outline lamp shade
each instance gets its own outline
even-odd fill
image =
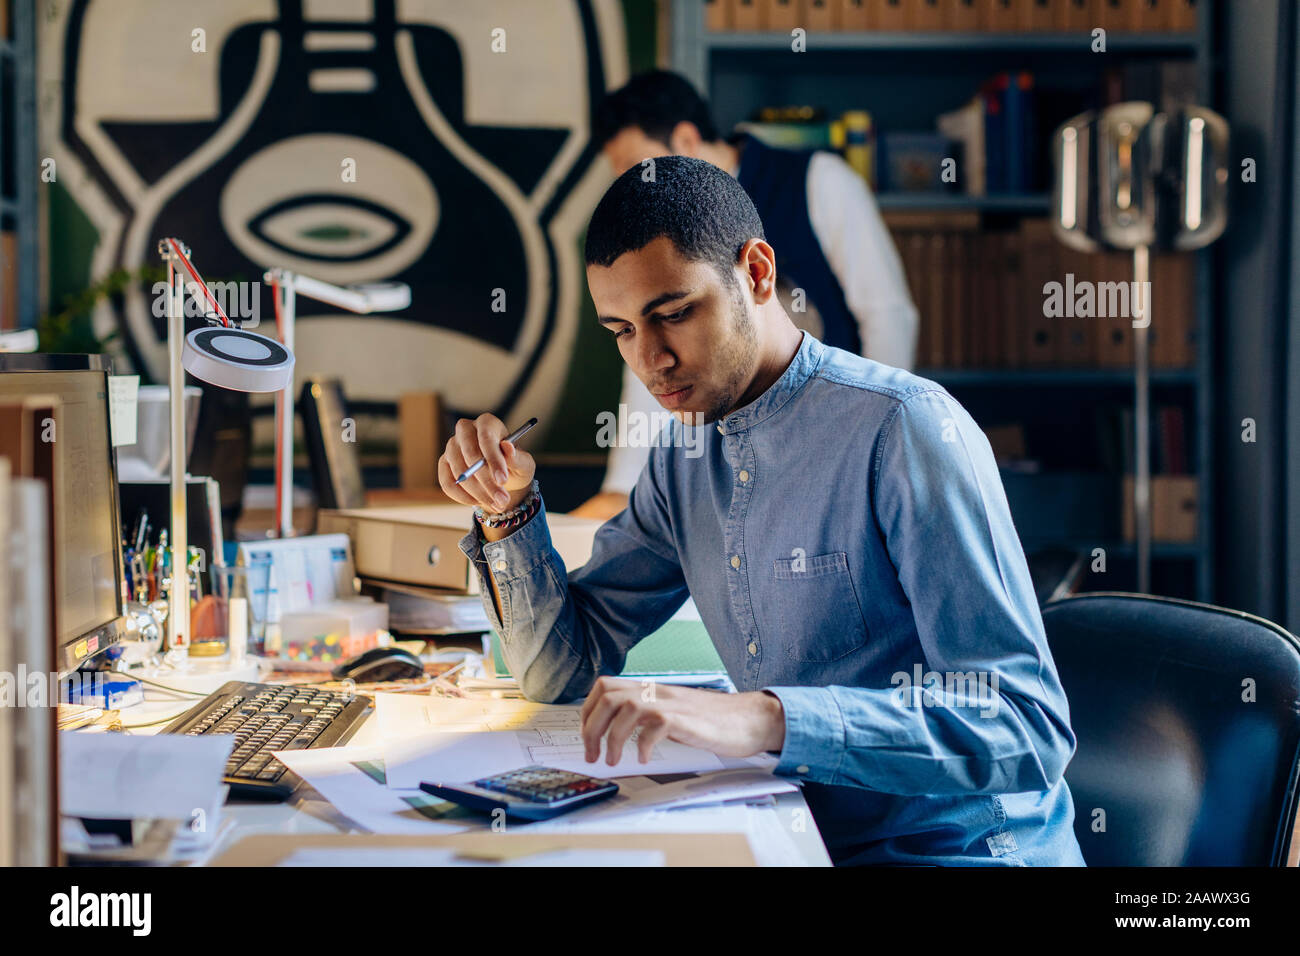
[[[186,336],[182,358],[183,367],[196,378],[235,391],[262,393],[281,391],[292,382],[294,363],[293,354],[276,340],[241,329],[215,326],[193,331]]]

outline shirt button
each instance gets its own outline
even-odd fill
[[[734,569],[738,569],[741,564],[741,559],[737,556],[733,556],[730,560],[730,564]]]
[[[810,769],[807,765],[801,765],[796,768],[796,773],[800,775],[805,775],[809,773]]]
[[[738,475],[739,480],[743,483],[748,482],[750,476],[747,470],[742,469]]]
[[[494,569],[497,571],[505,571],[507,567],[507,562],[504,560],[498,560],[494,565]]]
[[[751,641],[747,647],[748,653],[752,656],[756,655],[758,651],[758,647],[755,642]]]

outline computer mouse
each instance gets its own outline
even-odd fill
[[[359,683],[388,681],[420,677],[424,676],[424,669],[418,658],[410,652],[394,646],[372,648],[351,659],[343,662],[333,669],[332,676],[338,680],[350,679]]]

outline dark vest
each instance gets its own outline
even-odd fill
[[[784,275],[796,288],[801,288],[820,314],[823,324],[822,340],[827,344],[861,355],[862,348],[857,321],[849,309],[843,291],[820,246],[810,220],[807,199],[807,172],[813,151],[774,148],[749,135],[743,135],[736,144],[741,149],[738,180],[754,203],[764,226],[767,240],[775,252],[778,276]]]

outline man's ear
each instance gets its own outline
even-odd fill
[[[763,239],[753,238],[744,243],[738,257],[738,265],[745,274],[756,305],[763,305],[772,298],[776,289],[776,273],[774,251]]]
[[[682,120],[676,124],[670,134],[668,145],[671,154],[699,158],[699,150],[702,140],[698,127],[694,123]]]

